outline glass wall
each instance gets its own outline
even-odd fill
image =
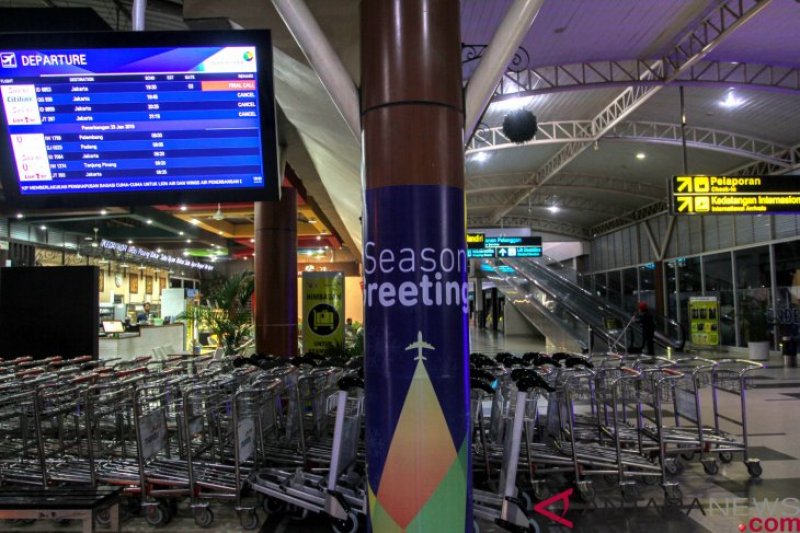
[[[768,340],[773,341],[771,330],[766,332],[768,338],[765,338],[765,330],[766,314],[771,305],[771,279],[769,249],[768,245],[744,250],[739,250],[734,253],[737,297],[740,313],[737,321],[740,329],[739,346],[746,346],[748,341]]]
[[[777,299],[774,311],[774,320],[778,324],[780,336],[797,336],[800,323],[800,241],[775,244],[775,280]]]
[[[632,267],[622,271],[623,302],[622,303],[623,309],[630,312],[635,312],[638,300],[637,277],[636,268]]]
[[[621,271],[610,271],[607,276],[608,282],[608,295],[609,303],[616,306],[621,307],[622,305],[622,296],[621,275]]]
[[[651,309],[656,309],[655,278],[655,265],[652,263],[638,267],[639,272],[640,282],[639,293],[636,300],[646,302]]]
[[[722,345],[736,345],[736,326],[733,287],[731,256],[730,251],[702,256],[705,278],[705,296],[717,296],[720,306],[720,337]]]
[[[702,287],[701,258],[696,256],[694,257],[689,257],[676,261],[679,289],[679,298],[680,322],[688,332],[689,326],[689,320],[688,305],[690,297],[695,297],[702,296]]]

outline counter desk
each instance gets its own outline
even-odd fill
[[[152,356],[155,348],[161,347],[165,348],[170,347],[178,352],[184,352],[185,326],[182,322],[159,326],[141,325],[138,332],[130,332],[122,333],[117,336],[99,337],[99,359],[106,359],[119,358],[125,360],[133,359],[140,356],[147,355]]]

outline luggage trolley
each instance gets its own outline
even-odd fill
[[[512,426],[506,436],[500,477],[499,490],[495,492],[473,489],[473,513],[475,517],[491,521],[512,532],[540,532],[537,522],[527,514],[526,510],[528,506],[517,486],[517,478],[523,434],[523,428],[526,416],[536,413],[540,390],[550,390],[549,386],[535,371],[531,370],[523,373],[516,373],[516,392],[513,404],[513,419]],[[482,400],[490,390],[494,391],[490,385],[473,382],[471,392],[473,413],[482,418]],[[479,531],[478,523],[474,522],[473,527],[475,531]]]
[[[355,471],[357,461],[364,407],[363,381],[358,378],[346,376],[338,381],[339,391],[328,396],[326,402],[331,410],[335,409],[334,428],[329,468],[326,476],[299,467],[295,470],[276,468],[261,469],[252,473],[250,481],[253,490],[265,496],[264,505],[268,512],[279,512],[289,505],[314,513],[326,513],[331,519],[334,532],[357,532],[362,517],[366,514],[366,496],[363,479]]]

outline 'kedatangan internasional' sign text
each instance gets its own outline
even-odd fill
[[[693,214],[787,214],[800,212],[800,177],[792,176],[673,176],[670,189],[671,197],[670,207],[671,213],[676,215]]]

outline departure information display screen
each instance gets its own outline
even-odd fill
[[[43,203],[75,205],[65,197],[85,197],[101,205],[148,203],[173,203],[190,200],[249,200],[277,198],[278,181],[269,32],[187,32],[159,34],[160,33],[100,34],[114,42],[127,35],[125,46],[102,46],[96,34],[84,34],[85,46],[74,46],[75,35],[64,36],[64,47],[17,47],[0,37],[0,79],[6,147],[11,156],[3,173],[6,198],[16,196],[21,204],[44,204],[36,199],[59,199]],[[56,35],[41,36],[55,45]],[[147,46],[131,46],[131,42],[148,42]]]

